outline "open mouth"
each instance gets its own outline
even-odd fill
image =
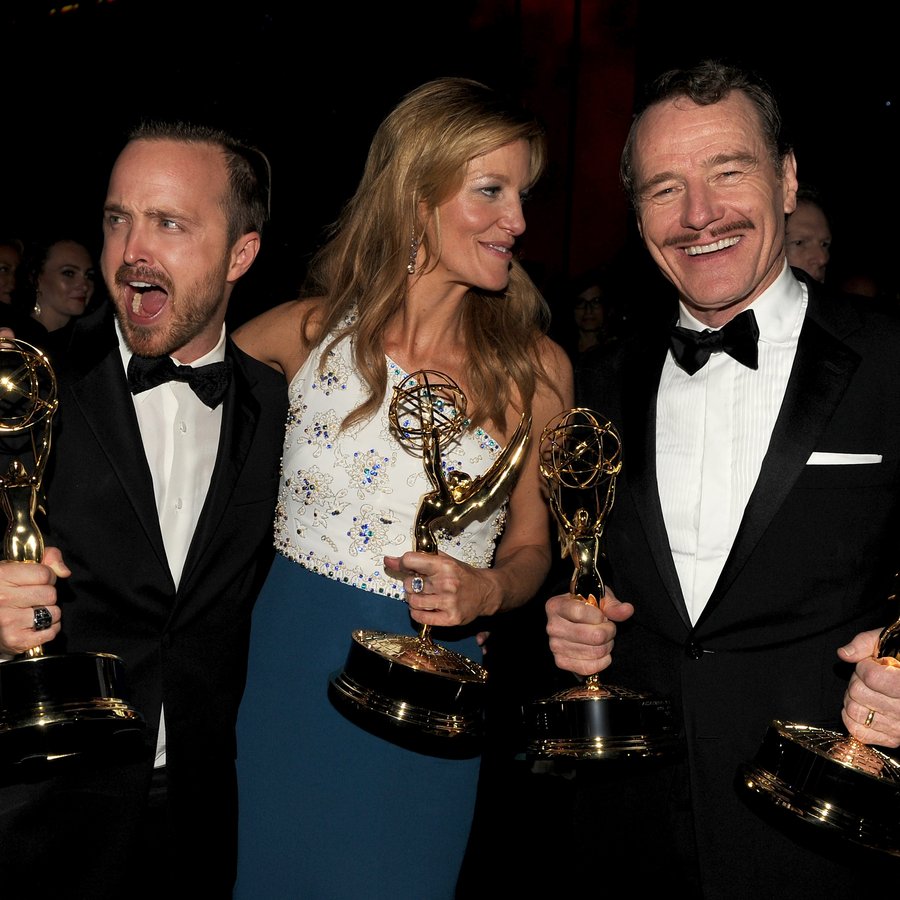
[[[142,318],[151,319],[157,316],[167,303],[169,294],[167,289],[159,283],[149,281],[133,279],[120,278],[116,280],[125,290],[126,304],[133,318]]]

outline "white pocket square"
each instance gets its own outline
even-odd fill
[[[807,465],[852,465],[877,464],[882,462],[882,455],[871,453],[846,453],[824,452],[813,452],[807,461]]]

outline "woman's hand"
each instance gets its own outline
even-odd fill
[[[403,582],[412,618],[419,624],[444,627],[467,624],[480,616],[494,611],[498,604],[492,598],[497,589],[492,569],[478,569],[457,560],[441,551],[435,554],[410,551],[399,557],[385,556],[384,563],[387,574]]]

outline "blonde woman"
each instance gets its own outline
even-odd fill
[[[328,676],[344,664],[353,628],[411,634],[422,623],[464,656],[481,658],[475,635],[487,618],[523,604],[537,591],[551,563],[550,529],[532,440],[528,458],[509,498],[456,532],[442,534],[437,555],[414,551],[414,519],[419,500],[430,488],[420,454],[410,453],[392,436],[387,414],[393,387],[415,370],[436,370],[454,379],[468,399],[469,428],[441,449],[443,470],[484,473],[510,439],[523,412],[531,415],[535,432],[572,399],[572,370],[565,353],[545,336],[547,305],[515,257],[517,242],[525,230],[524,201],[545,165],[545,141],[539,123],[495,91],[470,79],[444,78],[425,84],[407,95],[382,123],[373,139],[361,183],[310,268],[311,297],[277,307],[240,328],[235,338],[244,349],[283,372],[290,381],[291,406],[284,450],[282,489],[275,522],[276,561],[257,606],[252,630],[249,678],[239,720],[240,860],[237,896],[452,898],[474,808],[478,759],[445,759],[405,749],[349,723],[326,699]]]

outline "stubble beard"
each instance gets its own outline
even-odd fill
[[[206,327],[224,301],[228,260],[216,269],[212,270],[189,286],[182,292],[173,290],[168,299],[169,318],[165,326],[135,325],[117,303],[112,305],[126,343],[133,354],[148,357],[171,356],[194,340]]]

